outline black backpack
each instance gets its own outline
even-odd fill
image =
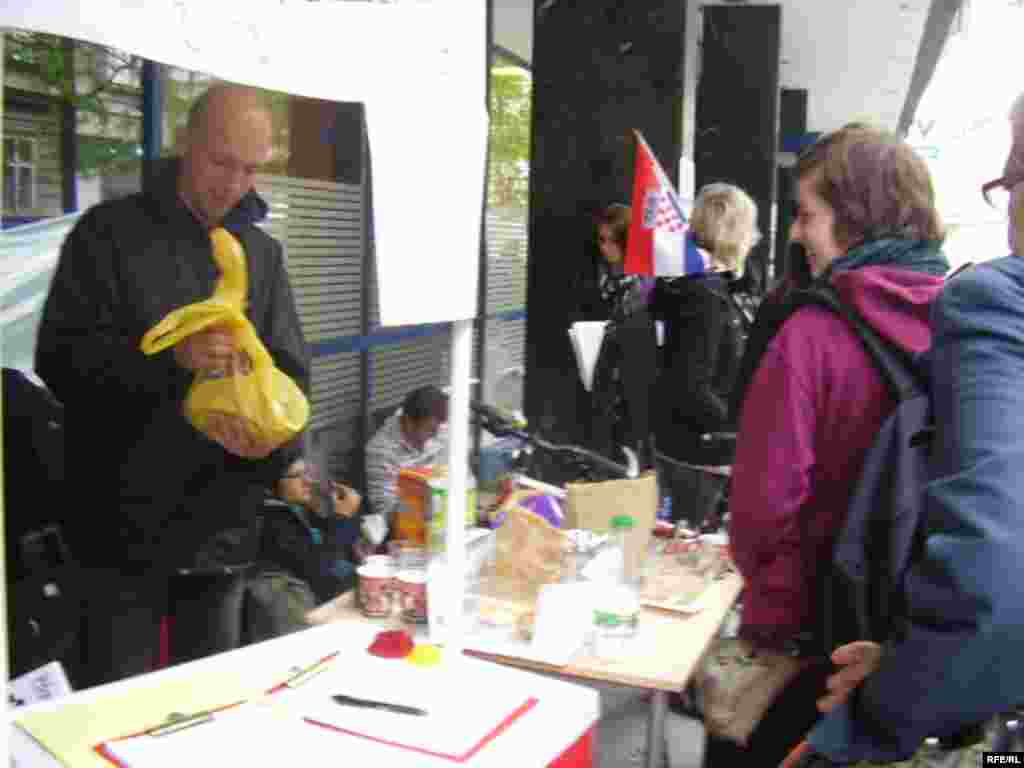
[[[16,581],[41,565],[47,556],[54,556],[58,553],[51,548],[58,537],[63,544],[63,531],[59,530],[64,507],[63,491],[65,470],[64,427],[63,407],[46,389],[33,382],[22,371],[3,367],[3,453],[6,554],[6,573],[8,581]],[[45,537],[49,543],[38,536],[47,528],[58,529]]]
[[[80,638],[86,588],[81,572],[67,547],[61,522],[64,514],[84,511],[81,505],[69,508],[64,491],[64,451],[63,408],[48,391],[16,369],[3,368],[3,438],[6,581],[8,593],[8,636],[11,676],[17,676],[53,660],[61,660],[72,683],[76,682],[80,661]]]

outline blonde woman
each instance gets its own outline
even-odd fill
[[[655,423],[657,450],[670,461],[662,463],[662,477],[673,500],[673,515],[698,527],[708,522],[726,480],[723,472],[697,470],[692,467],[721,467],[732,463],[732,441],[713,437],[735,429],[730,420],[730,395],[742,355],[744,334],[743,319],[730,294],[730,280],[742,272],[747,255],[759,239],[756,204],[745,191],[731,184],[713,183],[700,189],[691,218],[690,236],[707,255],[709,271],[659,283],[655,300],[656,312],[665,324],[662,369],[659,376]]]
[[[691,217],[690,227],[699,247],[704,248],[709,253],[712,271],[727,271],[739,276],[742,272],[747,256],[760,239],[760,234],[757,228],[757,206],[751,197],[739,187],[725,183],[711,183],[702,188],[698,194]]]

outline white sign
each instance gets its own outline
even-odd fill
[[[381,321],[386,326],[473,318],[476,312],[477,284],[487,116],[485,106],[485,4],[445,0],[407,4],[354,3],[289,0],[97,0],[57,3],[16,0],[0,5],[0,26],[52,33],[122,49],[150,59],[237,82],[308,97],[365,103],[373,164],[374,219]]]
[[[10,681],[8,688],[8,709],[12,709],[43,701],[49,701],[70,694],[72,690],[61,663],[57,661],[51,661],[43,666],[22,675]]]

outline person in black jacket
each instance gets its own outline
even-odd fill
[[[703,187],[698,194],[690,221],[691,235],[707,256],[708,272],[659,282],[655,299],[656,314],[666,324],[661,369],[658,379],[654,422],[658,452],[669,461],[662,461],[662,477],[673,503],[673,516],[699,527],[710,516],[726,481],[726,469],[732,460],[733,440],[722,435],[734,431],[734,422],[730,417],[730,395],[741,357],[745,332],[742,315],[730,293],[730,281],[741,272],[748,253],[759,240],[756,203],[741,189],[731,184],[715,183]]]
[[[268,498],[264,505],[264,522],[260,558],[285,569],[306,582],[312,589],[319,602],[326,602],[354,585],[356,564],[353,549],[358,537],[361,495],[349,486],[333,481],[327,481],[327,489],[322,487],[312,466],[300,457],[294,461],[276,485],[273,498]],[[326,510],[324,501],[332,502]]]
[[[242,243],[248,266],[248,316],[277,366],[308,393],[310,361],[285,268],[281,245],[255,225],[267,212],[266,203],[253,191],[253,174],[271,155],[271,115],[256,90],[221,84],[200,96],[189,114],[185,154],[153,174],[144,192],[97,205],[84,214],[66,239],[44,308],[37,343],[35,369],[65,407],[69,485],[84,501],[68,524],[72,554],[96,573],[87,652],[95,684],[145,671],[153,665],[160,616],[166,611],[166,576],[174,567],[188,566],[198,544],[218,529],[232,527],[251,505],[255,490],[274,483],[297,452],[296,443],[273,450],[253,438],[241,420],[225,417],[212,440],[194,429],[183,416],[183,404],[196,371],[228,368],[239,356],[232,336],[218,327],[190,336],[163,353],[147,356],[139,349],[142,335],[173,309],[210,297],[219,276],[212,254],[210,230],[222,225]]]
[[[621,448],[626,447],[636,452],[642,468],[653,466],[653,451],[651,442],[650,391],[656,375],[656,338],[650,304],[654,291],[654,278],[623,274],[632,214],[629,206],[613,202],[594,215],[598,257],[595,261],[596,289],[590,296],[596,295],[597,310],[586,319],[606,320],[605,334],[593,378],[588,439],[590,447],[617,460],[621,458]]]
[[[792,292],[808,288],[813,280],[803,245],[794,242],[789,245],[786,273],[764,296],[759,305],[747,338],[738,372],[735,378],[730,400],[731,421],[738,424],[744,397],[764,353],[775,334],[791,313],[787,301]]]

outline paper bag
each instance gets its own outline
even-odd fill
[[[480,620],[488,625],[514,627],[520,634],[529,635],[539,593],[545,584],[557,583],[562,579],[564,563],[563,553],[568,545],[568,535],[539,516],[517,505],[508,505],[505,523],[495,531],[495,555],[493,565],[481,580],[478,590]]]
[[[563,553],[567,545],[567,535],[539,516],[517,505],[508,507],[505,523],[496,531],[496,550],[494,571],[498,579],[521,588],[524,593],[535,597],[542,585],[557,582],[562,578]]]
[[[713,735],[731,740],[742,746],[747,746],[749,737],[768,709],[786,686],[808,665],[811,661],[772,651],[755,649],[740,637],[718,638],[709,650],[694,676],[703,711],[705,727]]]
[[[652,470],[635,479],[625,479],[588,483],[567,483],[567,489],[565,529],[585,529],[603,533],[610,530],[610,521],[614,516],[625,514],[634,517],[634,527],[627,538],[627,552],[635,569],[641,568],[647,553],[656,518],[659,497],[656,476]]]

